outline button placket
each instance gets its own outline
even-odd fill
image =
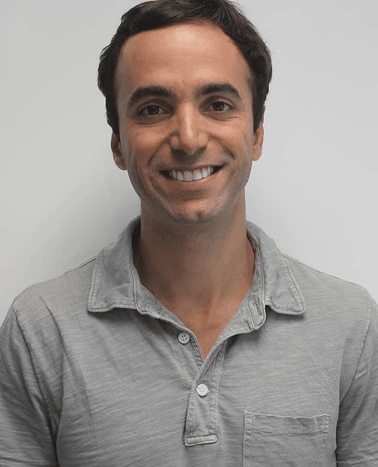
[[[178,340],[183,346],[187,346],[187,344],[191,343],[191,349],[193,352],[193,356],[195,361],[197,365],[197,369],[196,374],[202,367],[203,369],[203,360],[200,348],[197,340],[195,336],[191,335],[189,331],[183,330],[176,335]]]
[[[206,367],[202,368],[193,384],[189,399],[184,438],[185,440],[185,445],[190,446],[213,443],[217,442],[218,397],[219,386],[221,371],[223,363],[226,346],[226,341],[220,347],[218,353],[211,362],[206,362]]]

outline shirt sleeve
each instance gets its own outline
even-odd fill
[[[371,297],[368,297],[368,324],[357,365],[348,390],[340,403],[339,419],[337,431],[337,466],[342,467],[353,466],[376,467],[378,463],[378,307]]]
[[[52,467],[58,466],[50,423],[48,406],[41,393],[38,378],[38,370],[35,365],[32,352],[18,321],[15,311],[12,307],[9,311],[3,324],[0,329],[0,467],[41,466]]]

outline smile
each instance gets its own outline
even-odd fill
[[[165,174],[170,178],[174,180],[188,182],[198,181],[206,178],[213,174],[216,170],[216,167],[209,167],[198,169],[191,171],[187,170],[183,171],[175,170],[166,171]]]

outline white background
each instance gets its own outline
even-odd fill
[[[1,229],[0,234],[0,323],[16,294],[31,284],[58,275],[96,253],[106,244],[114,241],[127,222],[139,212],[139,204],[126,174],[115,167],[109,147],[110,130],[105,121],[104,100],[95,86],[99,52],[110,40],[123,13],[137,2],[114,0],[0,0],[0,55],[1,59],[0,92],[0,190]],[[261,0],[240,2],[269,45],[273,57],[274,77],[267,103],[265,148],[263,158],[255,164],[247,191],[248,217],[273,237],[282,251],[318,269],[364,285],[378,300],[378,286],[376,269],[378,226],[376,217],[378,193],[377,115],[378,99],[378,29],[376,25],[378,6],[376,0],[316,0]]]

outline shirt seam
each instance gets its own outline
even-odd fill
[[[358,357],[356,360],[353,371],[351,377],[344,394],[340,397],[340,405],[348,393],[353,382],[360,362],[361,360],[367,337],[370,328],[371,322],[371,315],[372,309],[370,299],[367,290],[365,290],[366,302],[367,316],[366,323],[366,327],[363,336],[360,348],[359,349]]]
[[[46,406],[49,413],[49,419],[52,421],[48,429],[53,430],[53,422],[52,424],[53,416],[53,411],[49,401],[42,389],[43,386],[42,381],[41,373],[39,368],[33,351],[32,346],[27,336],[27,332],[24,326],[21,321],[21,316],[20,318],[19,312],[16,308],[15,303],[12,308],[12,312],[13,312],[16,318],[16,322],[28,349],[35,377],[38,387],[39,392]],[[54,432],[54,439],[56,435]]]

